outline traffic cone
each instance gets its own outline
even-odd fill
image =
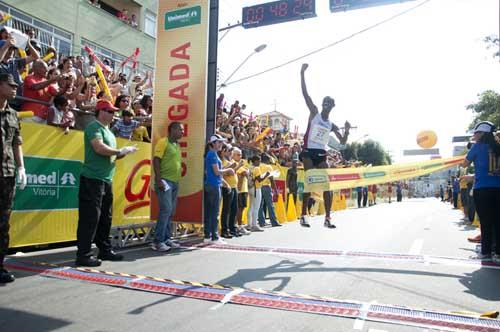
[[[287,221],[287,217],[285,208],[283,200],[282,194],[279,194],[278,197],[277,201],[275,205],[276,212],[276,216],[278,220],[280,223],[284,223]]]
[[[295,202],[296,214],[297,216],[301,216],[302,214],[302,202],[298,197],[297,202]]]
[[[248,207],[245,207],[242,213],[242,223],[243,225],[247,225],[248,224],[247,215],[248,211]]]
[[[298,219],[294,202],[293,195],[289,194],[288,198],[287,215],[287,221],[290,222],[296,221]]]
[[[340,202],[341,202],[340,206],[340,210],[345,210],[347,208],[345,195],[343,193],[340,197]]]
[[[480,227],[480,222],[477,212],[475,214],[474,220],[472,224],[473,226]]]
[[[324,201],[322,200],[317,200],[315,204],[316,206],[317,204],[317,209],[315,209],[316,213],[316,215],[324,215],[325,213]]]

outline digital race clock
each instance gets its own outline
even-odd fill
[[[316,16],[315,7],[315,0],[281,0],[243,8],[242,21],[243,28],[250,28],[280,23],[297,20],[314,17]]]

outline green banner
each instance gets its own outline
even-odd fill
[[[165,13],[165,30],[169,30],[183,27],[202,23],[201,22],[201,6],[194,6],[196,7],[185,8],[178,10],[173,11]]]
[[[24,156],[24,160],[27,177],[27,187],[23,190],[16,189],[16,194],[14,204],[14,210],[20,211],[35,210],[45,210],[78,209],[78,193],[81,165],[81,161],[53,159],[49,158]]]

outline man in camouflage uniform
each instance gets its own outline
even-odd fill
[[[1,158],[0,171],[0,284],[14,281],[14,276],[4,268],[3,263],[9,247],[9,220],[13,203],[15,187],[16,166],[19,186],[22,190],[26,186],[27,180],[26,173],[24,167],[22,147],[21,148],[22,140],[20,133],[20,126],[16,111],[15,111],[8,106],[8,101],[16,96],[16,90],[18,86],[14,80],[11,74],[0,73],[0,154]]]

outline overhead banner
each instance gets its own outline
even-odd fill
[[[461,156],[458,157],[430,160],[422,162],[383,166],[352,168],[318,169],[308,170],[305,175],[304,184],[304,192],[318,192],[352,188],[397,181],[417,177],[460,165],[463,161],[465,157]]]
[[[155,87],[153,122],[153,139],[152,150],[159,139],[166,136],[169,123],[176,121],[183,123],[185,133],[180,142],[182,158],[182,177],[180,182],[176,213],[172,221],[202,223],[202,213],[204,164],[203,153],[205,146],[206,108],[208,51],[208,34],[209,0],[202,1],[188,0],[158,0],[156,52]],[[158,210],[155,194],[152,194],[151,218],[156,219]]]
[[[51,126],[22,122],[21,131],[24,141],[23,145],[24,159],[27,176],[27,187],[23,190],[16,190],[12,215],[10,221],[11,247],[17,247],[71,241],[75,240],[78,216],[78,193],[81,167],[84,154],[83,131],[71,130],[67,136],[60,128]],[[116,170],[113,180],[113,226],[134,224],[148,222],[150,199],[149,195],[150,177],[150,143],[134,142],[138,147],[138,151],[116,162]],[[129,145],[130,141],[117,137],[118,147]]]

